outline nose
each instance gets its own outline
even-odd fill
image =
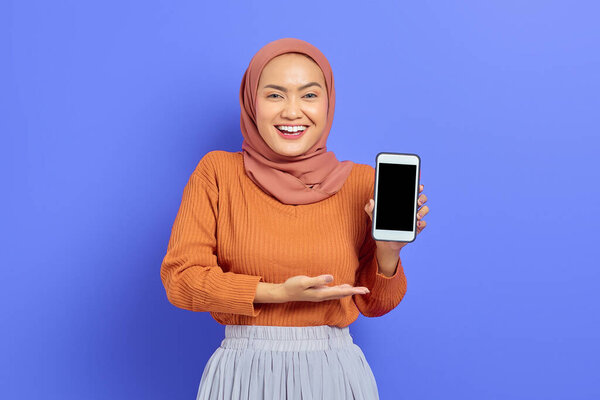
[[[295,118],[301,117],[301,111],[297,101],[296,100],[294,96],[290,96],[288,100],[285,102],[282,113],[282,118],[293,119],[297,119]]]

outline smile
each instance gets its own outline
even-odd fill
[[[296,139],[301,137],[309,128],[309,127],[302,125],[276,125],[275,127],[278,131],[281,136],[287,139]]]

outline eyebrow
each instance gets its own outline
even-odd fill
[[[272,88],[285,92],[287,92],[287,89],[284,87],[277,85],[271,84],[267,84],[269,85],[266,85],[262,88]],[[313,86],[317,86],[321,88],[323,87],[318,83],[316,82],[310,82],[298,88],[298,90],[302,90],[308,87]]]

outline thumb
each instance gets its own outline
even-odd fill
[[[331,283],[333,280],[333,276],[329,274],[325,274],[327,275],[322,275],[317,277],[313,279],[313,282],[314,286],[328,284],[326,283]]]
[[[369,216],[372,220],[372,213],[374,206],[374,200],[370,198],[369,203],[366,204],[364,208],[365,211]]]

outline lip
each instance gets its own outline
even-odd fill
[[[274,127],[281,137],[282,137],[289,140],[293,140],[301,138],[306,132],[311,127],[306,127],[306,128],[303,132],[298,135],[292,136],[294,135],[284,135],[275,125]],[[293,126],[295,125],[290,125]]]

